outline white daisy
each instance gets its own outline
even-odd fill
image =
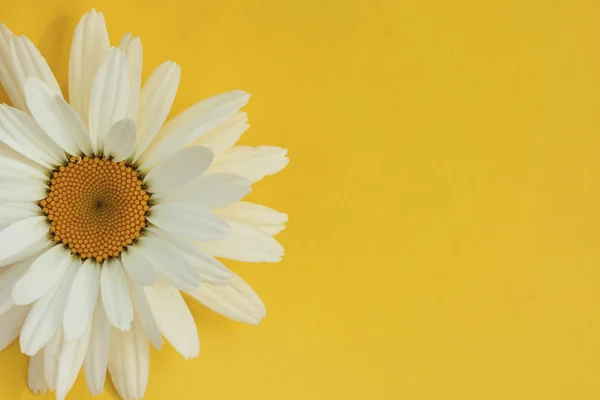
[[[92,10],[83,17],[75,30],[69,64],[69,105],[43,56],[26,37],[13,35],[4,25],[0,25],[0,80],[15,108],[0,104],[0,351],[20,336],[21,351],[30,357],[29,386],[35,392],[56,391],[56,398],[65,398],[83,365],[90,393],[102,393],[107,369],[122,399],[142,399],[148,382],[149,342],[160,350],[163,336],[186,358],[199,355],[199,341],[195,322],[180,292],[184,292],[213,310],[238,321],[256,325],[265,315],[264,305],[252,289],[214,257],[253,262],[275,262],[281,259],[284,248],[272,237],[283,229],[288,217],[265,206],[239,201],[251,191],[251,184],[287,166],[286,150],[275,147],[233,146],[248,127],[246,113],[238,111],[250,100],[244,91],[232,91],[203,100],[165,123],[179,85],[180,67],[169,60],[158,67],[141,88],[142,50],[140,38],[125,35],[117,48],[111,48],[103,15]]]

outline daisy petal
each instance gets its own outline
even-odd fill
[[[209,167],[213,159],[213,154],[210,149],[196,146],[182,149],[174,153],[159,163],[151,170],[147,174],[145,180],[151,192],[156,193],[167,192],[192,180],[203,174]]]
[[[231,173],[243,176],[249,179],[252,183],[262,180],[265,176],[274,174],[286,167],[290,160],[286,156],[287,150],[282,148],[271,146],[261,146],[257,147],[245,146],[235,146],[223,154],[215,162],[211,167],[210,172],[222,172]]]
[[[142,64],[142,45],[139,37],[132,37],[131,33],[127,33],[120,41],[119,47],[126,55],[128,63],[128,73],[130,84],[130,96],[127,114],[127,118],[135,120],[137,115],[141,84]]]
[[[23,92],[14,73],[10,59],[10,51],[9,44],[14,36],[10,30],[3,24],[0,24],[0,82],[11,100],[14,106],[22,110],[26,110],[26,106]]]
[[[180,66],[170,60],[162,64],[153,72],[144,85],[141,91],[137,119],[137,123],[139,135],[139,142],[134,157],[134,162],[141,155],[154,138],[166,119],[173,103],[179,84],[181,72]]]
[[[168,284],[159,281],[155,286],[148,287],[144,287],[151,310],[162,333],[172,346],[186,359],[195,357],[199,355],[200,345],[197,329],[193,318],[179,291]]]
[[[56,396],[57,400],[64,400],[67,394],[72,388],[84,362],[90,341],[91,323],[88,323],[82,335],[78,340],[72,341],[67,341],[61,334],[62,346],[58,359],[55,388],[56,388]]]
[[[198,138],[193,144],[210,148],[217,157],[232,147],[240,138],[245,131],[249,128],[247,114],[244,112],[237,112],[224,123],[213,130]]]
[[[62,347],[64,343],[62,329],[60,326],[53,336],[48,342],[45,347],[35,354],[44,353],[44,377],[50,391],[55,391],[56,387],[56,379],[58,371],[58,363]]]
[[[101,273],[101,291],[103,304],[108,318],[112,325],[121,330],[126,331],[130,329],[133,318],[133,308],[128,288],[127,277],[120,261],[111,258],[105,261]]]
[[[121,332],[113,328],[108,366],[112,381],[116,390],[123,399],[127,400],[140,399],[144,396],[148,381],[149,367],[149,346],[148,341],[138,324],[134,323],[131,330],[127,332]]]
[[[22,36],[13,36],[9,44],[10,59],[13,72],[17,83],[17,87],[23,88],[27,78],[37,78],[43,81],[54,94],[63,97],[57,81],[46,61],[39,51],[27,37]]]
[[[101,268],[96,262],[91,259],[87,259],[77,273],[70,291],[66,306],[63,320],[63,324],[65,340],[70,341],[76,341],[84,334],[88,326],[91,322],[94,310],[99,296]]]
[[[29,359],[28,378],[28,385],[30,389],[34,394],[38,393],[42,395],[48,390],[48,386],[46,383],[44,369],[44,349],[43,349]]]
[[[73,262],[73,258],[68,250],[65,250],[62,246],[58,245],[48,250],[37,258],[32,264],[27,272],[14,286],[12,292],[13,299],[17,305],[24,305],[33,303],[49,292],[51,288],[61,281],[66,272],[70,269]]]
[[[85,361],[85,376],[88,388],[92,395],[98,395],[102,393],[104,386],[108,361],[110,340],[111,326],[108,320],[103,306],[102,301],[98,301],[94,312],[91,337]]]
[[[92,145],[96,153],[100,152],[104,148],[106,137],[110,128],[117,122],[125,118],[129,99],[129,81],[127,69],[127,61],[125,55],[119,49],[113,48],[107,54],[104,62],[99,69],[93,83],[90,100],[89,121],[90,132],[92,139]]]
[[[276,235],[284,229],[288,220],[288,216],[265,206],[246,202],[239,202],[214,210],[215,214],[219,215],[225,218],[242,222],[259,229],[271,235]]]
[[[147,337],[152,344],[156,349],[161,350],[163,342],[160,330],[153,316],[149,306],[145,291],[142,287],[136,285],[132,285],[131,291],[134,304],[136,318],[137,318]]]
[[[104,60],[106,54],[110,48],[110,44],[103,14],[93,10],[84,15],[79,22],[75,31],[72,43],[69,64],[69,97],[71,105],[76,112],[80,115],[82,119],[87,125],[88,121],[90,98],[94,79],[98,71]]]
[[[153,264],[148,259],[142,250],[135,246],[129,246],[121,255],[121,260],[126,271],[131,280],[138,285],[145,286],[153,285],[156,281],[157,277],[157,271]]]
[[[0,191],[0,201],[30,202],[38,201],[47,197],[47,187],[43,182],[27,178],[4,177],[0,177],[0,187],[2,187],[2,191]]]
[[[28,270],[34,258],[30,258],[3,269],[4,273],[0,274],[0,315],[2,315],[15,305],[14,301],[11,294],[13,288],[16,282],[18,282]]]
[[[30,309],[30,306],[14,306],[0,316],[0,351],[4,350],[9,345],[18,337],[22,327]]]
[[[51,242],[48,237],[49,229],[46,216],[36,216],[16,222],[0,232],[0,267],[2,267],[25,259],[39,252]]]
[[[250,95],[245,92],[237,90],[218,95],[204,100],[189,108],[165,124],[158,134],[157,138],[140,161],[141,168],[146,170],[181,148],[191,143],[203,135],[226,121],[248,102]]]
[[[4,201],[0,201],[0,229],[3,229],[12,224],[20,220],[32,217],[38,216],[41,214],[41,210],[34,202],[20,201],[10,202]]]
[[[186,259],[180,252],[156,236],[152,237],[148,236],[141,239],[139,245],[144,254],[147,254],[149,258],[156,268],[172,285],[181,290],[186,291],[193,291],[199,286],[201,279],[197,271]]]
[[[240,322],[257,325],[266,315],[266,310],[264,304],[250,286],[245,283],[240,277],[235,276],[229,285],[219,286],[215,286],[204,282],[195,292],[188,292],[191,296],[212,310],[229,318]]]
[[[270,235],[258,229],[237,221],[229,220],[228,222],[231,228],[229,234],[223,239],[217,241],[197,243],[200,248],[217,257],[221,257],[239,261],[252,262],[277,262],[281,260],[285,249]]]
[[[48,180],[48,176],[47,176],[39,170],[35,168],[30,165],[14,159],[9,157],[4,157],[0,156],[0,174],[12,174],[10,175],[25,177],[42,181],[44,182]]]
[[[198,207],[185,204],[159,204],[152,207],[152,213],[147,217],[150,222],[162,229],[172,234],[183,238],[192,239],[203,241],[217,240],[224,237],[227,233],[229,228],[225,221],[211,213]]]
[[[221,173],[215,173],[201,176],[177,190],[172,191],[162,194],[157,194],[156,198],[165,202],[186,203],[197,205],[210,210],[219,207],[234,203],[240,200],[251,192],[251,182],[247,179],[238,175]]]
[[[78,268],[74,263],[65,275],[62,281],[58,283],[38,301],[34,303],[25,321],[20,337],[21,352],[30,356],[34,355],[50,341],[60,327],[63,319],[63,314],[70,288]]]
[[[7,145],[3,142],[4,138],[7,136],[14,142],[16,143],[15,139],[6,132],[3,132],[3,129],[0,125],[0,157],[8,158],[29,166],[30,167],[40,172],[46,176],[48,172],[48,167],[45,167],[18,152],[11,147]]]
[[[115,123],[110,129],[107,135],[104,150],[104,155],[111,156],[114,162],[119,162],[127,159],[132,153],[135,147],[137,138],[135,122],[130,119],[125,119]]]

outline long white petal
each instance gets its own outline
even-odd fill
[[[74,341],[67,341],[63,336],[63,343],[58,360],[55,389],[56,387],[56,396],[57,400],[64,400],[67,394],[71,389],[83,365],[90,341],[91,325],[90,321],[80,338]]]
[[[82,120],[87,124],[89,119],[89,106],[91,93],[94,79],[110,47],[110,43],[103,14],[92,10],[83,16],[76,27],[72,43],[69,64],[69,94],[70,102],[74,110],[80,115]]]
[[[279,262],[284,254],[284,248],[270,235],[258,229],[237,221],[231,220],[227,220],[231,228],[229,234],[223,239],[216,241],[196,243],[200,248],[217,257],[227,258],[239,261],[250,262]]]
[[[238,112],[225,122],[209,132],[201,136],[195,141],[192,143],[195,145],[208,147],[212,150],[216,157],[220,155],[232,147],[240,138],[245,131],[249,128],[247,114],[244,112]]]
[[[88,388],[92,395],[98,395],[102,393],[104,386],[109,353],[111,326],[106,314],[101,300],[99,300],[94,313],[92,327],[92,332],[85,362],[85,375]]]
[[[130,84],[130,95],[127,116],[130,119],[135,120],[137,116],[140,93],[141,85],[142,63],[142,45],[139,37],[132,37],[131,33],[127,33],[120,41],[119,48],[126,54],[128,63],[128,72]]]
[[[21,352],[31,356],[35,354],[48,343],[60,327],[63,319],[64,310],[71,285],[77,271],[77,267],[74,263],[65,275],[62,281],[57,283],[54,287],[32,306],[31,310],[28,315],[20,335]]]
[[[166,119],[173,103],[179,84],[181,72],[180,66],[170,60],[160,65],[152,74],[144,85],[141,91],[137,119],[137,123],[139,135],[139,139],[134,158],[135,161],[148,146],[154,138]]]
[[[121,259],[124,267],[128,275],[133,282],[138,285],[143,286],[153,285],[157,279],[157,272],[155,266],[150,261],[142,249],[141,249],[136,245],[130,246],[121,254]]]
[[[43,352],[44,356],[44,377],[50,391],[55,391],[56,387],[56,379],[58,371],[58,364],[62,348],[64,343],[63,336],[62,327],[59,327],[43,349],[40,350],[37,354]]]
[[[142,399],[145,393],[148,381],[149,369],[149,347],[148,340],[145,336],[143,331],[135,321],[131,330],[127,332],[121,332],[113,328],[108,367],[110,372],[112,381],[119,395],[125,400]]]
[[[43,349],[29,359],[28,378],[28,385],[30,389],[34,394],[38,393],[42,395],[48,390],[48,386],[45,379],[44,368],[44,349]]]
[[[133,153],[136,143],[137,136],[135,122],[130,119],[126,119],[117,122],[111,127],[107,135],[104,150],[104,154],[108,156],[112,156],[114,162],[119,162],[125,160]]]
[[[14,301],[12,298],[12,290],[16,282],[18,282],[28,270],[35,258],[31,258],[14,264],[0,271],[4,271],[0,276],[0,315],[5,313],[15,305]]]
[[[94,311],[99,297],[101,268],[96,262],[91,259],[87,259],[77,273],[70,291],[65,310],[63,321],[64,334],[67,341],[76,341],[84,334],[89,324],[91,323]]]
[[[197,207],[185,204],[159,204],[152,207],[152,211],[147,218],[151,223],[168,232],[183,238],[193,239],[203,241],[217,240],[224,237],[227,233],[229,228],[226,222],[208,211]]]
[[[265,176],[274,174],[280,171],[288,165],[290,159],[286,156],[287,150],[282,148],[271,146],[261,146],[257,147],[245,146],[235,146],[221,155],[210,168],[210,173],[220,172],[231,173],[243,176],[254,182],[262,180]]]
[[[11,100],[14,106],[22,110],[26,110],[26,106],[22,86],[20,86],[10,60],[10,49],[9,45],[14,35],[4,24],[0,24],[0,82]]]
[[[196,146],[182,149],[176,152],[159,163],[151,170],[147,174],[145,180],[151,192],[156,193],[167,192],[197,178],[205,172],[209,167],[213,159],[213,152],[208,148]]]
[[[258,324],[266,315],[266,310],[263,303],[251,287],[242,280],[239,276],[235,276],[229,285],[215,286],[208,283],[203,283],[197,291],[188,293],[194,298],[212,310],[234,320],[245,323],[252,324]]]
[[[59,282],[71,267],[74,260],[69,251],[60,245],[56,245],[38,257],[31,265],[28,271],[15,285],[12,291],[12,295],[13,299],[17,305],[24,305],[33,303],[49,292],[51,288]]]
[[[134,304],[135,314],[148,339],[156,349],[161,350],[163,342],[160,330],[155,320],[149,305],[144,289],[140,286],[136,285],[132,285],[131,291]]]
[[[143,170],[147,170],[154,165],[181,148],[189,144],[226,121],[248,102],[250,95],[240,90],[236,90],[218,95],[204,100],[189,108],[165,124],[148,150],[140,160],[140,166]]]
[[[0,177],[0,201],[30,202],[38,201],[47,197],[47,186],[41,181],[20,177]]]
[[[0,316],[0,351],[4,350],[9,345],[18,337],[24,322],[29,312],[30,308],[29,306],[14,306]]]
[[[245,202],[237,202],[214,210],[215,214],[219,215],[225,218],[242,222],[259,229],[271,235],[275,235],[283,230],[288,220],[287,215],[262,205]]]
[[[192,291],[200,285],[201,278],[198,272],[186,259],[182,253],[168,243],[156,236],[152,237],[147,236],[140,240],[139,247],[148,257],[161,275],[165,277],[172,285],[181,290],[186,291]]]
[[[168,284],[159,281],[155,286],[145,287],[144,289],[147,295],[148,302],[157,323],[162,333],[172,346],[186,359],[198,356],[200,349],[200,344],[197,329],[193,318],[179,291]]]
[[[128,288],[127,276],[120,261],[115,259],[109,259],[104,262],[101,274],[101,291],[103,304],[108,318],[112,325],[121,330],[126,331],[130,329],[133,318],[133,308]]]
[[[16,143],[15,139],[13,138],[0,127],[0,157],[12,159],[21,163],[25,164],[47,176],[49,171],[47,167],[45,167],[13,149],[13,148],[9,146],[4,143],[2,138],[9,137],[12,141]]]
[[[37,216],[21,220],[16,222],[0,232],[0,267],[2,267],[25,259],[39,252],[50,243],[49,234],[49,225],[45,216]]]
[[[39,170],[33,167],[29,164],[14,159],[10,157],[4,157],[0,156],[0,174],[7,174],[35,179],[44,182],[48,180],[48,176]]]
[[[196,205],[210,210],[218,207],[222,207],[240,200],[251,192],[251,183],[248,179],[238,175],[222,173],[216,173],[201,176],[178,189],[161,194],[155,194],[155,198],[159,202],[187,203]]]
[[[90,100],[89,123],[90,132],[92,139],[92,146],[96,152],[102,151],[104,148],[106,137],[110,128],[117,122],[125,118],[129,100],[129,82],[126,57],[121,50],[114,48],[107,53],[104,62],[99,69],[93,83]]]

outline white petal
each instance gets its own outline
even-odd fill
[[[139,247],[148,257],[157,269],[172,285],[181,290],[186,291],[193,291],[200,285],[201,278],[198,272],[186,259],[181,252],[163,240],[156,236],[152,237],[147,236],[140,240]]]
[[[0,143],[4,153],[10,151],[19,155],[20,157],[38,165],[42,168],[53,170],[53,166],[59,164],[54,164],[45,160],[46,156],[40,153],[38,149],[32,146],[21,136],[19,140],[16,139],[8,133],[2,125],[1,114],[0,115]],[[2,106],[0,105],[0,111]]]
[[[71,51],[69,62],[69,96],[71,105],[85,123],[88,124],[89,105],[93,83],[98,70],[102,64],[106,54],[110,48],[110,44],[103,14],[93,10],[84,15],[79,22],[76,28],[72,42]]]
[[[176,152],[159,163],[151,170],[147,174],[145,180],[151,192],[156,193],[167,192],[192,180],[203,174],[209,167],[213,159],[213,154],[208,148],[202,147],[189,147]]]
[[[204,100],[189,108],[164,125],[160,131],[157,138],[140,161],[141,168],[146,170],[181,148],[191,143],[198,138],[226,121],[248,102],[250,95],[242,91],[237,90],[218,95]]]
[[[77,273],[70,291],[65,310],[65,314],[63,320],[64,336],[67,341],[76,341],[84,334],[89,324],[91,323],[94,310],[99,296],[101,268],[94,260],[87,259]]]
[[[139,135],[139,142],[134,157],[134,161],[138,158],[151,142],[154,138],[166,119],[173,103],[179,84],[181,72],[180,66],[170,60],[160,65],[152,74],[142,88],[139,102],[139,106],[137,118],[137,123]]]
[[[20,220],[41,215],[41,210],[35,203],[24,201],[10,202],[0,200],[0,229],[3,229],[12,224]]]
[[[228,222],[231,228],[229,234],[223,239],[217,241],[197,243],[200,248],[217,257],[221,257],[246,262],[277,262],[281,260],[285,249],[270,235],[258,229],[236,221],[230,220]]]
[[[73,258],[68,250],[60,245],[56,245],[38,257],[31,265],[28,271],[15,285],[12,291],[12,295],[13,299],[17,305],[24,305],[33,303],[49,292],[51,288],[61,281],[66,272],[70,269],[73,262]]]
[[[247,179],[238,175],[221,173],[203,175],[182,187],[172,191],[162,194],[155,194],[156,198],[159,202],[190,203],[208,209],[212,209],[230,204],[238,201],[247,195],[251,192],[251,182]]]
[[[68,341],[63,337],[63,343],[58,361],[56,377],[56,396],[57,400],[63,400],[71,389],[84,363],[90,340],[91,326],[91,322],[89,322],[82,336],[77,341]]]
[[[48,386],[45,380],[44,369],[44,351],[42,348],[38,353],[31,357],[29,361],[28,378],[28,385],[30,389],[34,394],[38,393],[42,395],[48,390]]]
[[[108,366],[115,389],[124,400],[140,399],[144,396],[148,381],[149,367],[149,346],[148,341],[138,324],[134,323],[131,330],[127,332],[120,332],[113,328],[110,350],[109,362]]]
[[[102,393],[104,386],[108,361],[110,340],[111,326],[108,320],[103,306],[102,301],[98,301],[93,317],[92,332],[85,362],[85,375],[88,388],[92,395],[98,395]]]
[[[198,207],[185,204],[159,204],[152,207],[152,211],[147,218],[151,223],[168,232],[180,237],[202,241],[217,240],[224,237],[227,233],[229,228],[226,222],[208,211],[202,209]]]
[[[225,122],[216,128],[200,137],[193,144],[210,148],[217,157],[232,147],[240,138],[245,131],[249,128],[247,114],[244,112],[238,112]]]
[[[215,286],[208,283],[203,283],[199,289],[194,292],[189,293],[192,297],[199,301],[212,310],[234,320],[245,323],[254,324],[258,324],[266,315],[266,310],[264,304],[250,286],[245,283],[240,277],[235,276],[229,285]]]
[[[210,255],[190,243],[186,240],[182,240],[175,236],[150,226],[147,233],[158,236],[166,242],[175,250],[185,257],[189,264],[196,269],[202,280],[215,284],[221,285],[228,284],[233,275],[233,273],[219,261]]]
[[[14,106],[22,110],[26,110],[24,95],[22,88],[18,81],[10,60],[10,49],[9,44],[14,36],[10,30],[3,24],[0,24],[0,82],[11,100]]]
[[[108,156],[112,156],[114,162],[119,162],[127,159],[133,152],[135,147],[137,138],[135,122],[130,119],[125,119],[115,123],[110,129],[107,135],[104,150],[104,154]]]
[[[242,222],[259,229],[271,235],[274,235],[280,232],[285,228],[285,224],[288,220],[288,216],[265,206],[246,202],[238,202],[213,211],[224,218]]]
[[[68,159],[64,152],[39,126],[31,116],[14,108],[4,105],[0,105],[0,130],[4,131],[1,140],[14,149],[37,163],[41,160],[47,163],[41,165],[59,165]],[[16,149],[12,144],[3,139],[11,139],[20,146]],[[26,151],[23,154],[22,150]]]
[[[18,282],[28,270],[31,264],[34,260],[34,258],[29,258],[29,259],[16,263],[1,270],[5,272],[0,275],[0,315],[5,313],[15,305],[14,301],[12,298],[12,290],[16,282]]]
[[[286,167],[290,160],[286,156],[287,150],[282,148],[271,146],[261,146],[257,147],[245,146],[235,146],[220,156],[211,167],[209,172],[220,172],[231,173],[243,176],[254,182],[262,180],[265,176],[274,174]]]
[[[109,259],[104,262],[101,274],[101,291],[103,304],[108,318],[112,325],[121,330],[125,331],[130,329],[133,318],[133,308],[128,288],[127,277],[120,261],[115,259]]]
[[[20,336],[21,352],[31,356],[35,354],[48,343],[60,327],[63,319],[64,310],[71,285],[78,269],[76,263],[74,263],[64,277],[62,281],[57,283],[54,287],[32,306],[25,322]]]
[[[57,81],[46,61],[39,51],[27,37],[22,36],[14,36],[11,40],[9,44],[10,59],[13,73],[18,87],[23,88],[26,80],[32,77],[42,80],[54,94],[63,97]]]
[[[137,115],[141,84],[142,64],[142,45],[139,37],[132,37],[131,33],[127,33],[121,40],[119,47],[127,56],[128,66],[128,73],[130,84],[130,96],[127,114],[127,118],[135,120]]]
[[[46,176],[48,175],[48,168],[41,165],[31,160],[31,159],[16,151],[14,149],[2,142],[3,138],[7,136],[14,142],[16,143],[15,139],[11,137],[7,132],[3,132],[3,128],[0,127],[0,156],[5,158],[9,158],[19,162],[25,164],[34,169],[40,172]]]
[[[47,197],[47,186],[42,182],[38,180],[34,180],[29,178],[16,177],[0,177],[0,201],[30,202],[42,200]]]
[[[133,284],[131,290],[133,300],[136,318],[137,318],[146,335],[146,336],[156,349],[161,350],[163,342],[160,330],[152,314],[144,289],[141,287]]]
[[[15,306],[0,316],[0,351],[4,350],[8,346],[17,338],[30,309],[30,306]]]
[[[155,286],[145,287],[144,289],[147,295],[148,302],[157,323],[162,333],[172,346],[186,359],[198,356],[200,349],[200,344],[197,329],[193,318],[179,291],[168,284],[159,281]]]
[[[129,82],[126,57],[119,49],[114,48],[109,51],[94,80],[90,100],[89,125],[93,148],[97,152],[101,151],[104,147],[107,133],[113,124],[125,118],[129,100]]]
[[[36,216],[16,222],[0,232],[0,267],[8,265],[25,259],[41,251],[51,241],[48,237],[49,233],[49,225],[45,216]]]
[[[138,285],[145,286],[152,285],[156,282],[157,276],[157,272],[154,264],[149,261],[144,251],[136,246],[129,246],[121,255],[121,260],[125,269],[131,280]]]
[[[40,350],[37,354],[43,352],[44,356],[44,377],[50,391],[54,391],[56,388],[56,379],[58,371],[58,364],[61,352],[64,342],[62,329],[60,326],[53,336],[48,342],[44,348]]]
[[[48,176],[43,173],[39,170],[33,167],[29,164],[27,164],[9,157],[4,157],[0,156],[0,174],[9,174],[39,180],[44,182],[48,180]]]

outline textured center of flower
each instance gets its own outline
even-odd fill
[[[54,241],[61,242],[68,246],[73,254],[79,255],[82,259],[93,258],[100,262],[110,257],[116,257],[141,234],[146,225],[146,215],[149,209],[149,196],[143,188],[143,182],[137,171],[124,162],[116,163],[106,158],[96,157],[92,158],[86,157],[80,160],[75,160],[55,171],[50,182],[50,190],[47,198],[39,203],[50,222]]]

